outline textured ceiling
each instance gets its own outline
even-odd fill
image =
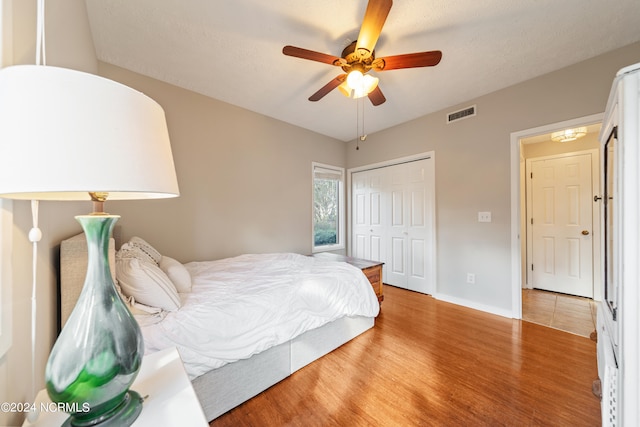
[[[367,0],[232,0],[85,0],[97,55],[100,60],[185,88],[234,105],[344,141],[356,138],[357,101],[345,98],[336,89],[317,103],[306,99],[341,72],[341,68],[282,55],[282,46],[291,45],[339,56],[345,46],[357,38]],[[395,0],[376,47],[377,57],[441,49],[444,58],[436,67],[387,71],[376,74],[387,101],[376,108],[364,99],[365,132],[369,134],[567,66],[640,40],[640,3],[633,0]]]

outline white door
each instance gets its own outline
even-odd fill
[[[363,259],[377,261],[383,261],[384,257],[383,235],[385,231],[383,224],[385,214],[382,209],[384,169],[374,169],[353,174],[352,179],[352,256]]]
[[[428,175],[427,169],[432,162],[428,160],[424,160],[389,167],[390,181],[389,190],[391,197],[389,237],[387,265],[387,283],[423,293],[432,293],[427,275],[431,267],[428,260],[429,238],[433,232],[430,228],[430,218],[432,213],[427,203],[427,192],[428,186],[426,180]]]
[[[578,155],[531,161],[532,237],[532,284],[534,288],[593,298],[593,270],[592,263],[593,241],[593,229],[592,206],[593,202],[591,153]]]
[[[352,177],[352,256],[384,262],[383,273],[383,281],[388,284],[429,294],[433,294],[433,238],[434,234],[433,215],[434,208],[433,183],[433,159],[422,160],[354,173]]]
[[[389,198],[388,206],[385,207],[389,215],[389,221],[387,229],[387,247],[389,248],[388,255],[385,266],[386,272],[386,283],[404,288],[408,288],[407,281],[408,273],[407,269],[408,253],[408,241],[407,217],[406,213],[407,205],[407,197],[405,185],[405,177],[404,164],[400,165],[396,165],[386,168],[388,173],[387,193]]]

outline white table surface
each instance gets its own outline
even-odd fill
[[[139,373],[131,388],[145,398],[142,411],[132,427],[155,426],[196,426],[208,427],[208,423],[176,349],[172,348],[144,356]],[[51,412],[45,411],[40,413],[37,419],[31,421],[27,418],[22,427],[39,426],[60,426],[68,417],[67,413],[55,411]],[[45,389],[41,390],[36,397],[35,406],[39,408],[51,401]]]

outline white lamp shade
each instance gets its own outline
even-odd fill
[[[90,200],[89,192],[109,192],[109,200],[161,198],[179,196],[179,191],[164,112],[155,101],[143,94],[124,85],[95,75],[68,69],[37,65],[21,65],[0,69],[0,197],[19,199],[50,200]]]

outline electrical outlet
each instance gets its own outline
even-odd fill
[[[467,283],[470,284],[475,284],[475,274],[473,273],[467,273]]]
[[[478,222],[491,222],[491,212],[478,212]]]

